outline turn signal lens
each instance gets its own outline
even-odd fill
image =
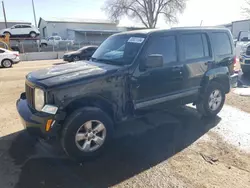
[[[50,129],[53,121],[52,119],[51,119],[49,119],[46,124],[45,130],[46,130],[47,133]]]

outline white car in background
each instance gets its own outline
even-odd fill
[[[74,41],[72,40],[64,40],[59,36],[51,36],[49,37],[45,38],[47,39],[41,39],[41,47],[52,46],[57,46],[61,43],[62,45],[66,45],[70,46],[74,45]]]
[[[3,48],[0,48],[0,66],[5,67],[3,68],[8,68],[12,67],[12,65],[17,63],[20,62],[19,52],[15,51],[11,51]]]
[[[10,28],[2,29],[0,32],[0,34],[7,35],[5,34],[9,34],[11,36],[29,36],[33,38],[37,37],[39,34],[40,36],[40,34],[39,30],[35,27],[31,25],[25,24],[19,24],[15,25]]]

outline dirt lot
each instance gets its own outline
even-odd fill
[[[16,100],[24,89],[24,78],[27,73],[34,70],[48,67],[55,63],[62,62],[59,60],[53,61],[23,62],[10,69],[0,69],[0,183],[0,187],[7,188],[13,187],[20,188],[59,188],[106,187],[192,187],[198,188],[205,187],[245,188],[250,187],[250,133],[249,129],[250,115],[229,106],[225,106],[222,112],[214,119],[204,119],[191,107],[185,107],[172,112],[168,111],[154,112],[140,119],[119,126],[115,142],[102,156],[94,161],[81,164],[74,163],[47,145],[28,136],[23,129],[15,108]],[[249,98],[229,94],[227,104],[235,106],[249,113]]]

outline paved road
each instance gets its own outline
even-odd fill
[[[250,117],[244,113],[226,106],[222,113],[214,119],[210,120],[202,118],[193,108],[186,107],[178,109],[174,112],[164,111],[152,113],[138,119],[119,126],[115,141],[102,156],[95,160],[81,164],[76,163],[69,160],[62,154],[60,150],[55,151],[50,146],[31,138],[23,131],[14,134],[6,136],[0,140],[0,146],[3,146],[5,142],[12,142],[8,152],[15,163],[10,166],[20,167],[20,170],[8,172],[6,165],[9,163],[8,158],[6,163],[2,163],[0,171],[5,169],[5,173],[13,173],[8,175],[18,174],[19,178],[18,183],[14,186],[17,188],[37,188],[41,187],[52,188],[58,187],[63,188],[96,187],[107,187],[116,185],[154,166],[163,162],[189,146],[205,134],[211,129],[218,129],[215,127],[222,127],[223,131],[227,131],[226,126],[234,127],[235,117],[230,122],[232,112],[234,116],[240,115],[242,124],[250,124]],[[130,182],[128,188],[132,185],[140,187],[136,182]],[[247,133],[241,132],[245,135],[250,134],[249,129]],[[250,135],[246,138],[249,139]],[[147,180],[141,180],[142,182]]]

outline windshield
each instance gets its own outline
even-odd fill
[[[143,44],[145,40],[145,35],[136,36],[128,35],[116,35],[110,37],[101,44],[101,45],[92,56],[92,61],[96,61],[113,64],[118,65],[127,65],[132,63],[139,50]]]

